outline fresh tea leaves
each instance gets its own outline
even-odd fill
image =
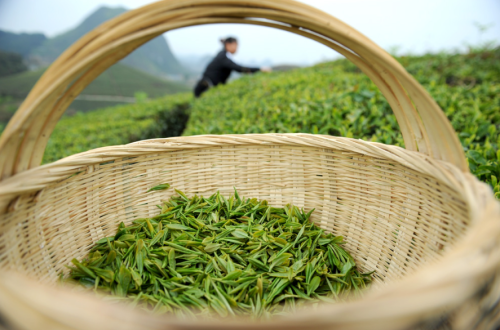
[[[80,262],[74,258],[70,267],[69,280],[110,295],[119,300],[126,300],[159,313],[171,313],[181,316],[209,316],[215,314],[222,316],[251,315],[254,319],[293,311],[306,303],[322,301],[331,302],[338,300],[351,292],[358,292],[371,282],[371,273],[361,273],[349,253],[342,248],[343,237],[327,233],[309,220],[313,210],[306,212],[292,205],[281,208],[272,207],[265,201],[241,198],[237,192],[227,199],[218,192],[208,198],[196,196],[190,198],[178,190],[178,195],[163,203],[160,214],[152,218],[137,219],[129,226],[119,225],[116,235],[99,240],[91,250],[87,258]]]
[[[170,184],[166,183],[162,184],[161,184],[151,188],[146,192],[154,191],[165,190],[170,188]]]

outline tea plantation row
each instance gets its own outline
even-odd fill
[[[404,146],[397,122],[387,102],[381,93],[370,80],[348,61],[340,60],[282,74],[249,76],[210,91],[202,99],[194,101],[185,135],[208,134],[285,132],[297,132],[339,135]],[[402,64],[432,95],[444,111],[458,134],[468,158],[470,169],[481,180],[490,183],[500,199],[500,150],[500,48],[486,51],[473,51],[466,55],[442,54],[397,58]]]
[[[191,96],[188,92],[165,97],[142,103],[107,108],[85,113],[79,113],[70,117],[63,117],[58,123],[48,143],[43,162],[48,163],[73,154],[104,146],[124,144],[144,139],[175,136],[181,135],[188,119],[186,108],[191,100]]]
[[[260,74],[244,77],[229,84],[212,89],[199,99],[193,100],[190,94],[176,94],[145,103],[105,109],[63,118],[58,124],[46,151],[44,162],[50,162],[71,154],[102,146],[122,144],[146,138],[173,136],[182,133],[189,112],[190,117],[183,135],[209,134],[287,132],[300,132],[338,135],[404,146],[396,120],[386,100],[371,81],[354,66],[344,59],[283,73]],[[490,183],[500,199],[500,150],[500,48],[492,50],[473,51],[465,55],[438,54],[434,55],[399,57],[399,61],[433,96],[445,112],[459,136],[467,155],[471,171],[481,180]]]

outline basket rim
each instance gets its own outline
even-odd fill
[[[469,205],[477,205],[476,194],[469,194],[468,191],[477,191],[472,182],[481,183],[470,172],[464,172],[454,165],[445,161],[436,159],[417,151],[411,151],[401,147],[358,139],[325,135],[302,133],[266,133],[262,134],[243,134],[199,135],[143,140],[127,144],[102,147],[68,156],[55,162],[39,166],[16,174],[0,182],[0,214],[6,210],[6,206],[21,194],[43,191],[46,187],[77,172],[85,170],[89,167],[123,158],[128,158],[154,154],[168,151],[226,146],[261,145],[287,145],[301,147],[317,147],[357,153],[377,158],[383,158],[391,160],[423,174],[438,178],[445,184],[456,190]]]
[[[419,313],[435,314],[443,305],[456,306],[478,291],[482,283],[479,279],[483,279],[493,272],[500,264],[500,255],[495,243],[500,237],[500,203],[495,201],[491,189],[485,184],[477,180],[472,174],[463,172],[451,164],[414,151],[410,151],[396,146],[341,137],[295,133],[279,134],[206,135],[146,140],[123,145],[99,148],[67,157],[56,162],[38,167],[18,174],[0,183],[0,201],[8,200],[25,193],[39,191],[93,165],[117,159],[156,154],[170,151],[228,146],[266,146],[279,145],[333,149],[392,160],[422,173],[441,179],[457,191],[467,204],[471,221],[469,229],[439,259],[439,263],[429,261],[420,269],[398,280],[392,281],[381,289],[368,291],[365,298],[333,306],[326,304],[314,311],[300,312],[288,318],[286,323],[291,328],[303,327],[311,321],[333,324],[332,316],[337,315],[354,323],[398,317],[415,317],[415,310],[404,308],[411,300],[424,298],[429,302],[424,306],[419,306]],[[180,326],[187,324],[172,317],[161,317],[161,323]],[[188,325],[216,326],[221,328],[221,323],[193,321]],[[241,327],[241,323],[225,321],[223,328]],[[360,318],[359,308],[374,310]],[[262,322],[243,326],[250,328],[262,326]],[[270,324],[276,325],[276,320],[269,320]],[[470,267],[471,263],[477,267]]]

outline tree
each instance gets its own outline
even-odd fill
[[[26,64],[25,66],[22,56],[19,54],[7,52],[0,51],[0,77],[2,77],[22,72],[27,70]]]

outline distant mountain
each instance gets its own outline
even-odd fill
[[[111,67],[94,80],[87,88],[82,91],[81,95],[99,95],[129,97],[134,97],[134,94],[139,91],[147,93],[151,97],[157,97],[165,95],[190,90],[183,84],[170,81],[166,81],[154,76],[139,71],[123,64],[117,63]],[[0,78],[0,95],[10,96],[21,100],[26,97],[31,89],[45,71],[45,69],[25,72]]]
[[[31,34],[27,33],[21,33],[19,34],[0,30],[0,50],[6,52],[19,54],[24,57],[28,56],[33,50],[43,44],[43,43],[47,38],[44,34],[40,33],[35,33]]]
[[[35,58],[40,64],[46,66],[53,62],[62,52],[83,36],[106,21],[128,11],[124,8],[120,7],[115,8],[105,7],[100,7],[80,24],[74,28],[66,32],[52,38],[46,40],[38,47],[30,53],[31,59]],[[137,69],[157,76],[166,77],[172,75],[179,75],[184,74],[186,70],[182,66],[175,57],[171,51],[166,40],[163,36],[159,36],[139,48],[124,59],[121,62]]]
[[[183,75],[187,72],[182,64],[177,59],[172,52],[165,37],[163,36],[159,36],[140,47],[131,54],[121,61],[122,63],[153,75],[167,77],[175,75]]]
[[[211,62],[215,55],[207,54],[202,55],[194,54],[187,55],[179,56],[180,62],[188,69],[191,74],[200,75],[205,69],[207,65]]]
[[[98,77],[88,86],[82,92],[77,98],[68,108],[67,113],[73,113],[77,111],[89,111],[99,109],[118,104],[135,102],[135,94],[138,92],[145,92],[149,97],[154,98],[169,94],[188,91],[190,90],[185,84],[161,79],[125,65],[121,63],[117,63],[108,69]],[[0,104],[0,125],[8,121],[13,113],[12,109],[16,109],[27,95],[31,89],[45,71],[45,69],[41,69],[34,71],[28,71],[3,77],[0,77],[0,97],[5,97],[10,101],[5,104]]]
[[[115,8],[101,7],[89,16],[81,23],[76,27],[68,31],[46,40],[41,46],[35,49],[31,54],[40,57],[47,65],[53,62],[61,53],[86,34],[104,22],[121,14],[127,11],[125,8]]]

